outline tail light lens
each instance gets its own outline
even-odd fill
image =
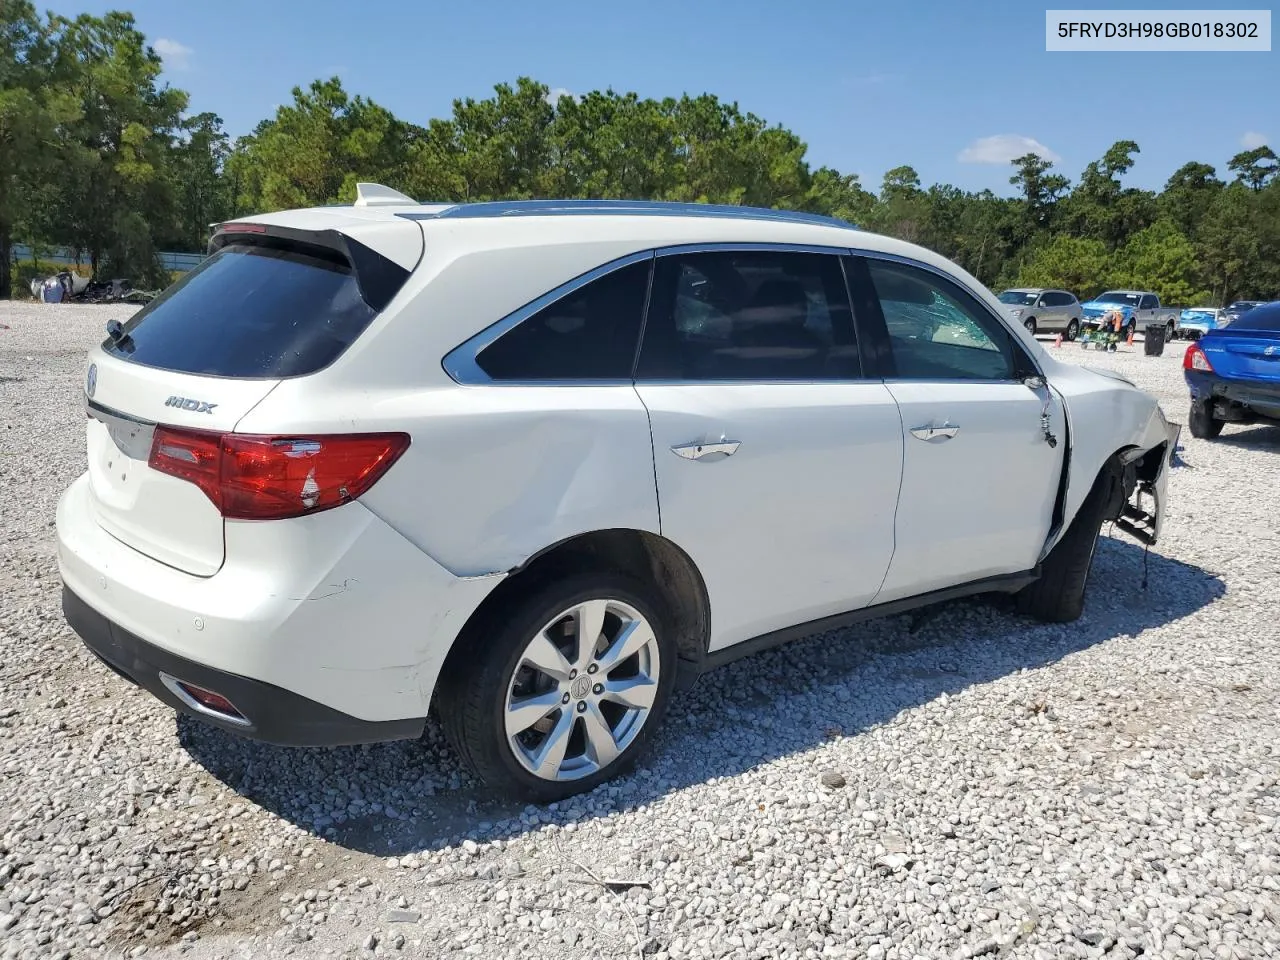
[[[1204,352],[1198,344],[1191,344],[1184,355],[1183,369],[1207,372],[1213,372],[1213,367]]]
[[[323,511],[355,499],[367,492],[408,448],[411,439],[404,433],[353,434],[292,437],[215,433],[158,426],[155,431],[149,464],[153,469],[193,483],[205,493],[225,518],[257,520],[282,519]]]

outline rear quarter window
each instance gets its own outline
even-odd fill
[[[320,249],[254,244],[224,246],[139,312],[124,326],[125,340],[104,343],[106,351],[138,364],[190,374],[249,379],[275,379],[308,375],[330,364],[362,334],[377,313],[365,301],[349,264],[341,257]]]

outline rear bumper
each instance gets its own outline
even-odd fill
[[[113,637],[128,637],[145,646],[137,658],[158,668],[171,657],[188,669],[187,681],[199,684],[194,672],[207,669],[219,677],[243,678],[362,722],[416,721],[426,716],[440,667],[465,622],[503,576],[457,578],[358,502],[296,520],[226,523],[227,560],[216,574],[203,578],[174,569],[127,546],[105,531],[94,518],[87,479],[84,475],[66,490],[57,508],[58,565],[62,581],[83,606],[111,625],[104,635],[98,626],[95,649],[129,676],[133,654],[111,655]],[[174,700],[155,690],[144,671],[138,682],[171,705]],[[80,613],[78,622],[92,624],[96,618]]]
[[[385,721],[364,721],[277,686],[203,665],[146,642],[104,617],[64,584],[61,604],[67,621],[91,652],[117,673],[147,691],[177,711],[191,715],[207,723],[250,738],[288,746],[332,746],[415,738],[424,730],[425,718]],[[221,715],[179,695],[166,681],[185,682],[219,693],[232,703],[243,719]]]
[[[1228,380],[1211,373],[1185,369],[1184,374],[1193,403],[1222,400],[1245,407],[1253,414],[1264,419],[1280,419],[1280,383],[1270,384],[1258,381],[1244,381]]]

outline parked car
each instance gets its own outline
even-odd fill
[[[1166,340],[1176,337],[1179,312],[1176,308],[1162,308],[1158,294],[1146,291],[1112,290],[1103,293],[1082,305],[1083,325],[1090,329],[1098,329],[1108,311],[1118,310],[1122,316],[1122,338],[1141,331],[1149,324],[1162,323],[1166,326]]]
[[[1184,356],[1183,369],[1191,397],[1188,426],[1194,438],[1211,439],[1218,437],[1226,423],[1280,423],[1280,300],[1252,308],[1227,325],[1208,332],[1188,348]]]
[[[420,736],[432,707],[461,759],[493,787],[543,802],[585,790],[627,768],[659,722],[671,691],[709,668],[787,640],[965,595],[1010,592],[1026,614],[1052,622],[1078,617],[1101,523],[1110,519],[1143,543],[1158,538],[1177,433],[1153,398],[1117,375],[1056,362],[975,278],[933,252],[827,218],[777,210],[621,201],[531,201],[422,206],[388,188],[361,184],[355,205],[253,215],[217,226],[206,260],[92,349],[85,368],[88,468],[59,499],[56,527],[65,616],[93,653],[172,707],[232,733],[283,744],[346,744]]]
[[[1067,291],[1036,288],[1017,288],[1003,291],[998,296],[1008,315],[1021,324],[1033,335],[1040,333],[1063,333],[1065,340],[1074,341],[1079,333],[1082,315],[1080,303],[1074,295]]]
[[[1233,322],[1254,308],[1262,305],[1264,301],[1236,301],[1228,305],[1224,310],[1222,318],[1223,325],[1227,325]]]
[[[1209,331],[1217,328],[1222,311],[1218,308],[1206,307],[1185,308],[1181,313],[1177,330],[1178,337],[1193,340],[1198,339]]]

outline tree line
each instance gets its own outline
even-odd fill
[[[955,261],[994,289],[1016,285],[1064,287],[1084,297],[1114,285],[1154,290],[1169,304],[1223,304],[1235,299],[1280,297],[1280,163],[1266,145],[1234,155],[1222,173],[1207,163],[1187,162],[1157,192],[1124,186],[1122,180],[1141,151],[1134,140],[1119,140],[1072,182],[1035,153],[1012,160],[1012,197],[940,184],[925,187],[910,165],[888,170],[877,190],[829,166],[812,167],[800,136],[710,94],[657,100],[609,89],[553,99],[547,86],[525,77],[496,87],[490,98],[454,100],[451,116],[418,124],[397,117],[371,99],[347,93],[338,78],[315,80],[247,135],[232,140],[216,113],[188,114],[188,94],[160,81],[163,63],[127,12],[69,17],[38,14],[30,0],[0,0],[0,298],[9,294],[13,244],[70,247],[99,274],[159,287],[167,281],[158,250],[203,251],[210,223],[256,212],[352,200],[356,181],[380,182],[426,201],[470,201],[542,197],[655,199],[782,207],[829,214],[930,248]]]

